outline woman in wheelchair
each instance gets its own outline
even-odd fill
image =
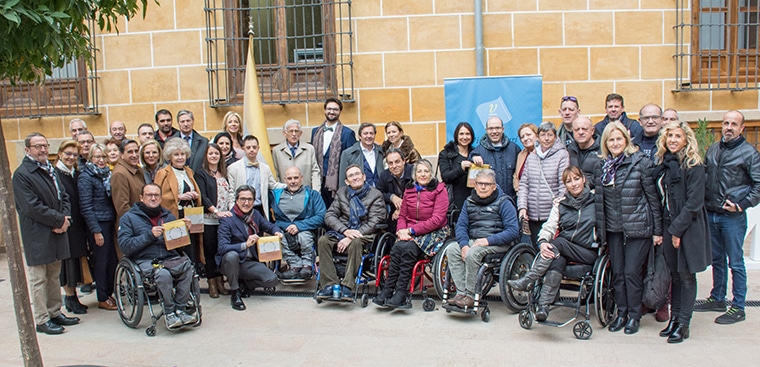
[[[585,177],[578,166],[571,166],[563,171],[562,179],[567,189],[566,194],[554,203],[548,219],[543,225],[538,235],[538,241],[540,252],[532,268],[520,279],[508,281],[508,285],[515,290],[524,291],[528,290],[536,279],[543,276],[543,284],[538,302],[538,306],[535,316],[537,321],[545,321],[548,316],[550,304],[554,302],[568,261],[593,265],[597,257],[597,250],[593,248],[595,241],[595,234],[596,214],[594,193],[587,187]]]
[[[388,276],[383,285],[382,291],[373,301],[376,305],[394,308],[411,308],[408,297],[412,272],[415,262],[426,255],[430,256],[434,255],[450,232],[447,222],[448,194],[445,184],[432,177],[432,164],[426,160],[421,160],[415,163],[412,173],[413,180],[405,190],[397,224],[397,241],[393,246],[390,253],[391,259],[388,272]]]

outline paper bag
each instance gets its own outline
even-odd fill
[[[200,233],[204,233],[203,214],[204,207],[185,207],[184,210],[184,217],[190,219],[191,223],[189,230],[190,234]]]
[[[485,169],[489,169],[491,165],[485,164],[481,166],[477,166],[473,164],[469,169],[468,174],[467,183],[467,187],[472,188],[476,187],[475,186],[475,179],[478,172]]]
[[[169,222],[163,224],[165,244],[167,250],[171,250],[191,244],[189,234],[184,219],[182,219]]]
[[[282,259],[281,241],[278,236],[268,236],[266,237],[259,237],[257,244],[258,254],[258,258],[260,262],[266,262],[280,260]]]

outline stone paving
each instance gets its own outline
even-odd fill
[[[413,310],[389,312],[370,306],[366,308],[350,304],[323,303],[318,305],[310,298],[255,295],[245,300],[248,310],[240,312],[230,309],[228,296],[215,299],[202,295],[203,323],[199,328],[169,333],[160,321],[156,337],[146,337],[145,328],[150,324],[147,310],[138,329],[130,329],[123,325],[116,312],[97,310],[95,294],[79,296],[91,308],[79,325],[68,327],[64,335],[54,336],[37,334],[45,366],[95,365],[100,366],[324,366],[460,366],[464,365],[487,366],[659,366],[675,364],[686,366],[755,366],[756,349],[760,338],[760,314],[755,307],[747,307],[747,321],[729,326],[714,324],[715,313],[694,313],[690,340],[680,345],[669,345],[657,334],[664,324],[655,321],[653,315],[645,315],[638,334],[609,333],[594,320],[592,339],[584,341],[575,339],[569,326],[559,329],[536,325],[530,330],[522,330],[516,318],[501,303],[491,302],[491,323],[484,323],[479,319],[447,314],[438,306],[434,312],[423,312],[420,300],[415,300]],[[0,307],[0,366],[22,366],[22,362],[11,295],[6,256],[2,254],[0,260]],[[760,279],[760,270],[750,270],[749,300],[760,300],[760,285],[753,279]],[[705,297],[709,291],[710,270],[699,275],[699,297]],[[277,290],[312,291],[311,285],[298,287],[279,286]],[[570,315],[564,310],[556,310],[550,316],[559,317]]]

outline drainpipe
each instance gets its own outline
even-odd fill
[[[483,16],[482,4],[482,0],[474,0],[474,15],[475,37],[476,65],[476,76],[484,76],[484,57],[483,34],[483,24],[482,20]]]

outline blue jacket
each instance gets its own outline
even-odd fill
[[[84,166],[78,176],[78,188],[81,214],[91,233],[101,233],[102,231],[99,222],[110,222],[115,221],[116,215],[112,199],[108,195],[101,179],[95,176],[95,174],[89,167]]]
[[[279,203],[286,188],[276,189],[270,192],[271,200],[270,198],[271,206],[274,212],[275,222],[276,226],[283,229],[294,223],[299,231],[308,231],[315,230],[323,225],[326,207],[320,193],[312,189],[308,186],[303,187],[305,193],[304,210],[294,221],[290,221],[288,217],[280,210]]]
[[[120,218],[118,233],[118,244],[124,254],[132,260],[143,260],[164,259],[179,256],[175,250],[167,251],[163,235],[156,238],[151,232],[153,226],[148,216],[136,204]],[[176,217],[163,207],[159,221],[159,225],[176,220]]]
[[[518,221],[514,204],[512,200],[504,200],[499,207],[499,210],[503,225],[504,230],[500,232],[491,235],[486,238],[490,246],[506,246],[518,239],[519,235]],[[470,222],[467,206],[473,203],[466,199],[455,227],[456,237],[460,247],[468,246],[470,241],[469,234],[469,228]],[[505,195],[500,190],[498,195]]]
[[[514,174],[517,164],[517,157],[521,149],[504,134],[502,138],[502,147],[495,147],[486,134],[483,136],[478,146],[470,154],[470,161],[475,156],[481,156],[484,163],[490,165],[490,168],[496,172],[496,182],[502,190],[515,201],[516,195],[513,183]]]
[[[220,224],[218,230],[218,252],[215,258],[217,265],[220,265],[222,257],[228,252],[233,251],[238,252],[240,264],[245,261],[249,250],[253,260],[258,262],[257,252],[255,248],[246,249],[246,242],[248,238],[248,229],[246,223],[233,212],[233,217],[220,218]],[[259,233],[260,237],[264,231],[271,234],[279,232],[284,234],[283,230],[266,220],[258,211],[254,210],[254,221],[262,233]]]
[[[643,134],[643,129],[639,121],[628,118],[626,113],[624,111],[620,116],[619,120],[630,132],[631,139],[634,139],[639,136]],[[602,135],[604,130],[610,121],[609,116],[605,116],[603,120],[596,123],[595,128],[595,132],[600,138]]]

